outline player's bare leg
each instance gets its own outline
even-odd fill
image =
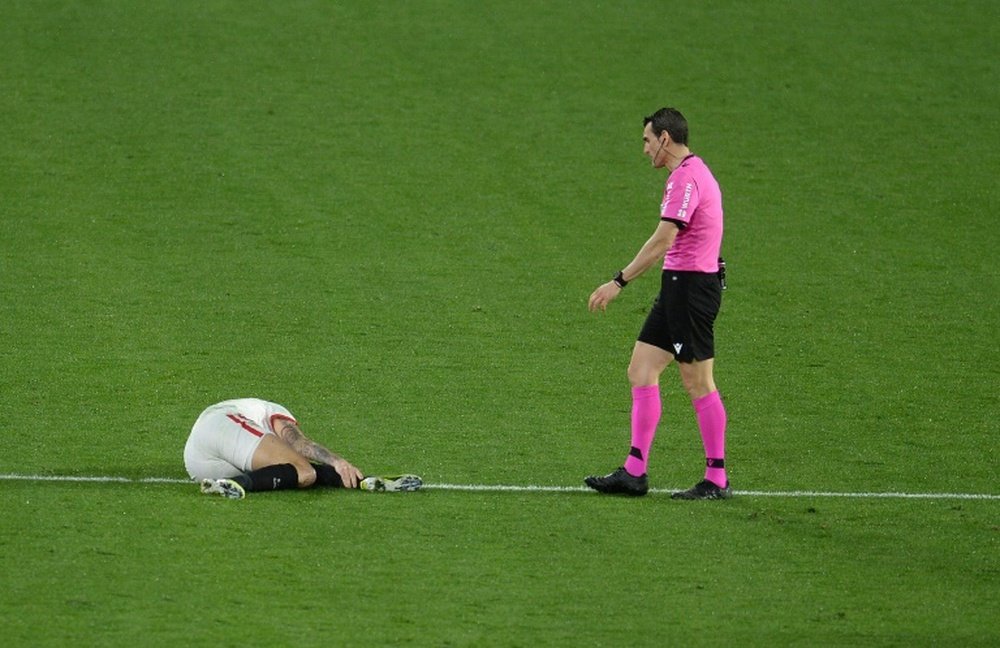
[[[297,474],[297,487],[302,488],[308,488],[316,482],[316,469],[309,461],[295,450],[284,440],[274,435],[266,435],[261,440],[252,458],[251,465],[252,471],[278,465],[289,464],[293,466]]]

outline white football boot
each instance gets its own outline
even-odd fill
[[[359,486],[361,490],[376,492],[402,492],[415,491],[421,488],[423,484],[422,480],[419,476],[406,474],[392,477],[368,477],[362,480]]]

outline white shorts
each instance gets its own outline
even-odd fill
[[[239,414],[236,408],[224,402],[204,410],[195,423],[184,448],[184,460],[187,471],[193,480],[230,478],[251,470],[254,453],[264,437],[272,432],[263,429],[256,423]]]

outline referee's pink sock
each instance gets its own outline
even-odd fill
[[[638,477],[646,474],[648,462],[648,453],[656,433],[656,429],[661,413],[661,399],[658,385],[632,387],[631,440],[631,446],[629,454],[624,464],[624,468],[630,475]]]
[[[705,396],[694,400],[693,404],[703,442],[706,459],[706,468],[704,478],[723,488],[727,485],[728,480],[725,468],[725,434],[727,418],[725,409],[717,390]]]

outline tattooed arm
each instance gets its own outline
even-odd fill
[[[339,474],[346,487],[355,488],[364,476],[358,469],[342,457],[310,439],[303,433],[295,422],[284,418],[274,420],[273,425],[276,435],[285,441],[297,452],[311,461],[332,466]]]

